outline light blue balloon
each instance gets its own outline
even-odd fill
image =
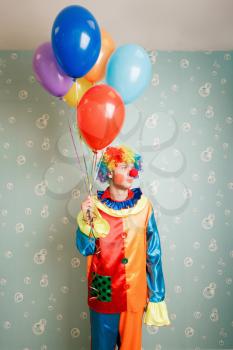
[[[114,88],[121,96],[125,104],[127,104],[131,102],[141,95],[150,82],[152,73],[152,66],[149,57],[147,53],[143,48],[138,45],[132,44],[127,44],[121,46],[114,51],[109,60],[106,71],[106,80],[107,84]]]

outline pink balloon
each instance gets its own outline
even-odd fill
[[[36,50],[33,57],[33,68],[37,79],[40,84],[50,93],[55,96],[60,97],[64,96],[68,92],[71,87],[73,83],[72,78],[66,75],[61,69],[58,65],[55,58],[52,47],[50,42],[47,42],[40,45]]]

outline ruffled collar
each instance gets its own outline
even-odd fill
[[[140,188],[136,188],[129,190],[128,191],[128,196],[126,200],[122,201],[118,201],[112,200],[110,194],[109,187],[104,191],[97,191],[97,196],[99,200],[110,208],[117,210],[129,208],[134,207],[135,205],[141,197],[142,193]]]

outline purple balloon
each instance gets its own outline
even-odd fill
[[[33,67],[36,77],[38,81],[48,92],[57,97],[61,97],[65,95],[69,90],[72,86],[73,82],[72,78],[66,75],[57,64],[56,59],[53,52],[52,46],[50,42],[47,42],[40,45],[36,50],[33,57]]]

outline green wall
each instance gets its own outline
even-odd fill
[[[143,350],[196,349],[233,349],[233,177],[233,52],[159,52],[149,52],[153,65],[153,78],[150,86],[142,97],[126,108],[126,120],[121,133],[115,143],[126,143],[142,154],[144,161],[144,170],[138,184],[153,201],[163,250],[163,264],[166,286],[166,301],[172,325],[168,327],[159,328],[143,326]],[[0,51],[0,257],[0,350],[85,350],[90,348],[90,336],[89,315],[86,298],[85,258],[80,255],[75,246],[76,216],[80,208],[80,202],[86,195],[81,174],[70,137],[68,119],[75,135],[75,110],[70,110],[65,103],[48,94],[35,80],[31,65],[33,52],[19,51]],[[78,153],[82,153],[76,136]]]

